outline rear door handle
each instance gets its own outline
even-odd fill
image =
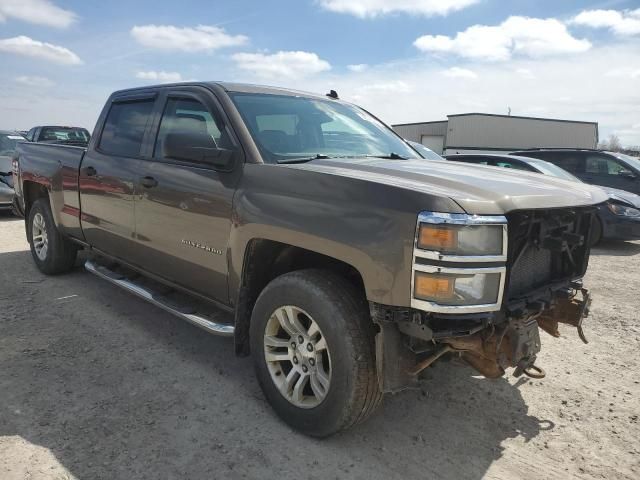
[[[148,188],[152,188],[157,186],[158,184],[157,180],[150,176],[145,176],[140,179],[140,183],[143,187]]]
[[[84,171],[85,175],[90,177],[93,176],[97,175],[97,171],[94,167],[90,166],[86,167],[85,166]]]

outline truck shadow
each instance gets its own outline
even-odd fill
[[[13,221],[22,221],[24,220],[20,218],[15,216],[9,211],[0,211],[0,223],[8,222]]]
[[[640,243],[636,242],[624,241],[607,240],[600,242],[597,246],[592,248],[591,254],[595,256],[632,256],[640,253]]]
[[[265,478],[265,473],[287,478],[482,478],[494,461],[501,458],[504,440],[522,436],[526,442],[555,425],[530,415],[518,388],[505,380],[477,379],[469,368],[447,361],[428,369],[419,389],[385,397],[384,407],[367,422],[332,438],[317,441],[292,431],[276,417],[262,395],[252,373],[251,360],[234,358],[231,340],[213,337],[80,270],[54,279],[42,277],[31,264],[28,251],[0,254],[0,264],[10,266],[10,272],[0,273],[0,279],[7,289],[0,294],[0,328],[4,331],[0,356],[0,438],[15,437],[46,450],[75,478]],[[26,466],[38,461],[37,455],[23,458]]]

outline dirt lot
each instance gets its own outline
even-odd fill
[[[543,380],[505,378],[497,380],[482,379],[457,361],[441,363],[428,370],[420,389],[385,398],[383,408],[366,424],[331,439],[319,441],[296,434],[274,416],[254,380],[250,360],[234,358],[231,340],[210,336],[84,272],[80,266],[71,274],[55,278],[41,276],[31,261],[21,221],[3,215],[0,220],[0,479],[226,479],[259,478],[297,479],[482,478],[640,478],[640,319],[640,243],[612,243],[595,250],[587,281],[594,294],[594,309],[586,330],[591,343],[583,346],[574,331],[566,327],[560,340],[544,335],[539,363],[549,375]]]

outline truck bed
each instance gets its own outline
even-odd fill
[[[14,185],[17,197],[23,202],[19,207],[24,211],[24,203],[29,197],[31,186],[41,185],[49,191],[52,212],[58,228],[63,232],[76,238],[82,239],[80,220],[80,209],[78,185],[79,179],[79,171],[86,148],[77,146],[53,144],[21,142],[16,149],[16,155],[19,165],[19,177]]]

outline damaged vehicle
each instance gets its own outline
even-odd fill
[[[363,109],[339,99],[336,92],[320,95],[270,87],[214,82],[165,85],[118,91],[108,99],[87,148],[30,143],[18,145],[15,186],[35,264],[45,274],[60,274],[73,268],[79,248],[88,251],[87,271],[213,334],[233,337],[237,355],[252,355],[257,378],[268,401],[283,420],[306,434],[323,437],[360,423],[375,411],[384,393],[402,390],[415,382],[419,372],[447,353],[459,355],[486,377],[499,377],[512,367],[516,375],[544,376],[539,364],[540,329],[558,337],[560,322],[578,329],[579,335],[591,301],[582,281],[589,261],[592,217],[607,197],[600,189],[530,173],[484,168],[435,160],[427,162],[382,122]]]
[[[27,141],[24,137],[18,133],[10,131],[0,131],[0,212],[11,211],[13,207],[14,192],[13,185],[13,176],[12,159],[17,143],[21,141]]]

